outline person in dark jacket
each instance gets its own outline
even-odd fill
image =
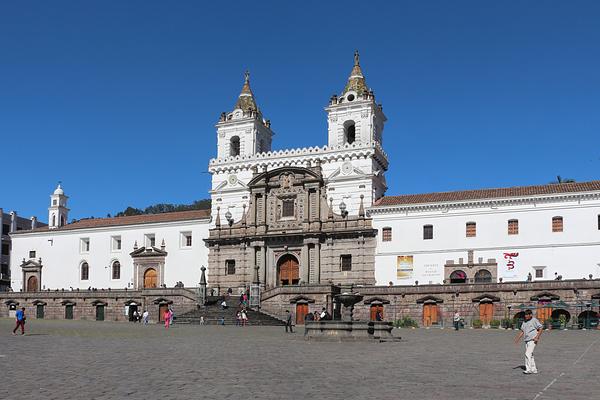
[[[285,324],[286,333],[288,333],[288,327],[289,329],[289,333],[293,333],[292,316],[289,310],[286,310],[286,326]]]

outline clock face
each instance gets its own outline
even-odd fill
[[[347,161],[345,162],[344,162],[341,168],[341,172],[345,175],[347,175],[351,173],[353,169],[351,162]]]
[[[236,175],[231,175],[228,177],[228,181],[230,185],[234,185],[236,184],[238,180]]]

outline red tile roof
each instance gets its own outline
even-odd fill
[[[192,210],[190,211],[172,212],[166,213],[129,216],[120,217],[87,219],[78,221],[53,230],[54,231],[61,231],[91,228],[114,226],[135,225],[142,224],[166,222],[181,221],[204,219],[209,219],[211,210]],[[24,230],[14,233],[21,233],[49,231],[49,227],[45,226],[31,230]]]
[[[395,196],[386,196],[376,201],[375,206],[382,206],[403,205],[446,202],[477,200],[488,199],[532,196],[595,191],[600,191],[600,180],[585,182],[552,184],[504,188],[469,190],[465,191],[443,192],[420,194],[414,194]]]

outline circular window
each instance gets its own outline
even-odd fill
[[[347,100],[349,101],[353,101],[355,98],[356,97],[352,94],[350,94],[347,96]]]

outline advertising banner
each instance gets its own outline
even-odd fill
[[[402,256],[397,256],[397,279],[411,279],[413,275],[413,255],[404,255]]]

